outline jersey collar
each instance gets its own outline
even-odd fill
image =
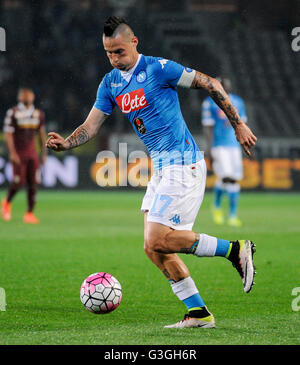
[[[139,54],[138,57],[138,59],[134,66],[128,71],[122,71],[120,70],[121,75],[123,78],[124,79],[128,82],[129,82],[133,74],[139,63],[142,56],[142,54]]]
[[[27,114],[30,115],[34,112],[35,108],[34,105],[30,105],[32,106],[28,109],[26,107],[24,104],[25,103],[19,102],[18,101],[17,108],[22,111],[23,111]]]

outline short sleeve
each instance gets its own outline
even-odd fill
[[[161,82],[163,85],[167,85],[172,87],[176,87],[181,76],[184,70],[184,67],[178,63],[170,60],[164,59],[157,59],[158,63],[158,66],[157,66]]]
[[[108,87],[107,86],[107,81],[105,76],[99,85],[98,89],[95,104],[94,102],[94,107],[100,110],[105,114],[110,115],[112,112],[115,105],[115,104],[112,97]]]
[[[4,126],[3,131],[9,133],[14,133],[15,129],[13,118],[13,109],[9,109],[6,114],[4,121]]]
[[[211,108],[211,104],[208,99],[205,99],[203,103],[202,104],[202,122],[203,126],[214,126],[215,122],[215,120],[214,120]]]

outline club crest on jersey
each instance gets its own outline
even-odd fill
[[[144,122],[142,118],[138,118],[138,117],[134,119],[133,122],[137,130],[140,134],[145,134],[146,132],[146,128]]]
[[[137,74],[136,79],[138,83],[142,83],[146,81],[147,77],[147,75],[146,71],[142,71],[144,70],[141,71]]]
[[[148,104],[145,94],[144,90],[145,89],[141,88],[125,94],[120,95],[116,97],[116,101],[118,105],[122,112],[126,114],[146,107]]]

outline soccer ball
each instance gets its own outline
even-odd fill
[[[110,274],[102,272],[92,274],[86,278],[83,282],[81,286],[80,293],[80,298],[82,303],[86,309],[93,313],[98,314],[105,314],[110,312],[116,309],[119,305],[121,301],[122,297],[122,290],[121,285],[117,279]]]

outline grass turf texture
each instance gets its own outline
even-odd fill
[[[193,230],[228,239],[248,238],[258,244],[255,259],[258,273],[255,280],[257,284],[248,295],[244,293],[239,275],[227,260],[220,257],[204,258],[182,255],[208,307],[216,317],[217,330],[193,329],[164,329],[163,326],[180,320],[185,312],[185,306],[174,296],[166,279],[143,253],[143,216],[139,210],[143,194],[138,192],[107,192],[40,192],[36,212],[41,221],[39,226],[24,225],[22,221],[25,205],[25,194],[21,193],[16,197],[13,207],[13,220],[9,222],[0,221],[0,286],[6,290],[7,311],[0,311],[0,344],[106,344],[110,345],[127,344],[190,345],[205,344],[300,344],[300,312],[292,311],[292,288],[300,286],[299,250],[300,234],[299,216],[300,196],[295,194],[264,194],[244,193],[241,198],[240,215],[244,223],[243,228],[217,227],[212,222],[210,212],[212,195],[207,192]],[[95,315],[87,311],[82,305],[79,298],[79,287],[88,274],[104,270],[114,275],[123,285],[123,299],[121,304],[114,312],[104,315]]]

